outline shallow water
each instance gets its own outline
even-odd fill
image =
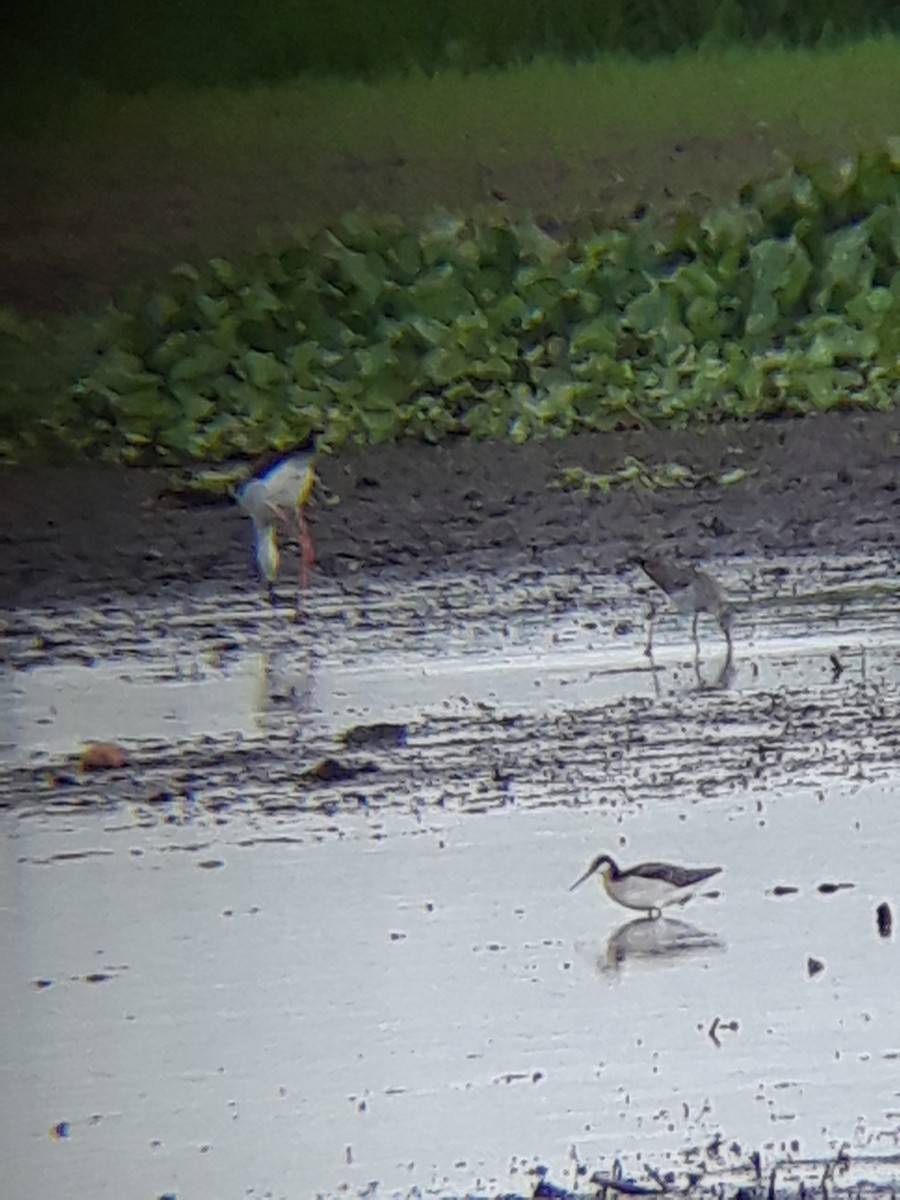
[[[608,1171],[617,1156],[636,1179],[651,1169],[740,1173],[755,1149],[769,1165],[823,1159],[849,1143],[852,1155],[886,1156],[900,1149],[900,1031],[895,939],[878,936],[875,908],[886,901],[897,914],[893,793],[900,779],[900,590],[891,561],[729,563],[723,577],[742,604],[735,674],[726,687],[698,686],[684,618],[659,610],[652,663],[645,657],[645,598],[627,577],[597,580],[436,581],[398,596],[372,587],[348,598],[316,592],[302,626],[240,594],[199,601],[172,615],[146,607],[16,613],[2,687],[0,976],[0,1151],[12,1167],[8,1194],[249,1196],[357,1192],[377,1180],[383,1192],[532,1189],[526,1171],[539,1162],[571,1185],[578,1160]],[[629,863],[650,857],[725,868],[691,904],[651,924],[610,903],[593,884],[567,889],[601,848]],[[93,777],[75,769],[86,737],[120,739],[130,754],[129,768]],[[337,735],[352,724],[383,720],[407,722],[405,746],[346,747]],[[723,654],[717,633],[703,625],[701,682],[714,682]],[[323,779],[314,767],[330,756],[347,777]],[[474,616],[464,617],[464,596],[480,597]]]

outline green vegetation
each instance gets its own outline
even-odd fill
[[[438,207],[468,213],[503,196],[510,216],[549,215],[569,231],[616,223],[643,203],[664,216],[689,206],[695,213],[731,201],[747,178],[761,178],[801,157],[806,161],[878,147],[896,133],[900,101],[900,38],[828,51],[740,51],[684,56],[673,62],[601,62],[571,67],[548,61],[494,75],[394,78],[375,87],[346,81],[318,81],[240,91],[187,92],[173,88],[133,97],[96,96],[66,106],[29,139],[6,137],[0,229],[0,301],[32,315],[94,310],[129,287],[163,279],[178,261],[200,263],[218,255],[240,262],[260,243],[260,228],[276,251],[285,244],[286,229],[331,226],[356,205],[413,219]]]
[[[512,223],[494,214],[471,219],[444,213],[419,226],[396,218],[347,217],[337,226],[237,267],[223,260],[177,270],[169,286],[96,318],[68,323],[50,346],[48,330],[9,319],[0,331],[6,359],[18,359],[0,383],[0,448],[7,459],[53,454],[145,463],[209,460],[297,444],[315,429],[332,445],[412,437],[433,441],[452,435],[513,438],[644,425],[666,426],[850,407],[884,408],[896,403],[900,386],[900,147],[833,166],[811,165],[745,191],[740,204],[681,219],[664,231],[651,221],[558,241],[532,223]]]
[[[336,153],[375,163],[381,156],[501,159],[526,153],[569,157],[575,153],[601,154],[633,145],[635,138],[727,134],[737,129],[775,127],[789,145],[793,130],[843,148],[864,148],[895,134],[900,97],[900,36],[879,38],[818,52],[774,47],[763,51],[740,47],[649,62],[607,57],[573,66],[548,57],[510,71],[469,74],[450,68],[432,76],[395,74],[373,86],[360,82],[302,77],[276,87],[185,89],[165,86],[142,95],[124,96],[85,85],[73,88],[66,107],[56,104],[55,79],[36,80],[32,101],[39,107],[42,88],[55,98],[41,137],[66,158],[72,139],[91,170],[141,138],[156,156],[167,147],[212,167],[225,161],[234,167],[245,154],[258,166],[270,154],[284,162],[300,156],[308,169],[318,157]]]
[[[546,55],[572,63],[607,54],[650,58],[703,46],[770,45],[812,47],[900,29],[900,14],[892,0],[861,0],[853,5],[837,0],[674,0],[567,0],[563,5],[534,0],[336,0],[326,4],[306,0],[260,0],[252,6],[238,0],[196,0],[188,5],[170,0],[148,0],[124,4],[119,0],[63,0],[53,5],[20,5],[7,29],[4,62],[33,80],[66,74],[114,92],[142,91],[165,82],[201,87],[278,80],[309,74],[375,79],[412,70],[429,74],[450,67],[468,73],[529,62]]]
[[[612,472],[597,474],[577,466],[562,469],[553,485],[562,490],[579,491],[586,496],[594,492],[605,494],[618,487],[652,491],[667,489],[692,489],[708,482],[723,487],[742,482],[749,474],[744,468],[736,468],[713,472],[699,472],[688,466],[677,462],[667,462],[651,465],[633,456],[627,456],[621,467]]]

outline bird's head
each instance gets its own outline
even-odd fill
[[[609,856],[605,854],[601,854],[594,859],[585,873],[576,880],[571,886],[569,890],[573,890],[597,872],[600,871],[606,873],[610,872],[615,874],[618,869],[613,859]]]

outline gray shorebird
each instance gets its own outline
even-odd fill
[[[698,885],[721,872],[722,867],[704,868],[689,868],[661,862],[646,862],[624,870],[607,854],[600,854],[593,860],[588,869],[569,889],[573,890],[599,871],[601,884],[612,899],[624,907],[648,912],[650,917],[659,917],[663,907],[686,900]]]
[[[315,450],[310,448],[285,456],[244,483],[237,492],[237,503],[253,522],[255,535],[256,559],[260,574],[267,588],[270,601],[274,603],[274,586],[280,571],[280,555],[275,531],[279,522],[298,535],[301,549],[301,595],[305,596],[309,575],[309,569],[314,560],[314,547],[303,510],[315,482]]]
[[[719,585],[711,576],[689,564],[684,564],[658,555],[634,555],[632,560],[666,595],[678,612],[692,615],[692,637],[695,649],[695,662],[699,663],[698,621],[701,613],[707,613],[715,619],[726,640],[727,654],[723,677],[732,665],[733,647],[731,632],[733,612]]]

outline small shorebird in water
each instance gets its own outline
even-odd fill
[[[608,854],[600,854],[593,861],[586,872],[570,887],[571,891],[596,873],[600,872],[600,882],[609,896],[624,907],[648,912],[651,918],[660,916],[663,907],[686,900],[698,885],[721,872],[722,867],[704,868],[688,868],[661,862],[642,863],[626,870],[621,869]]]
[[[731,670],[733,658],[733,646],[731,634],[733,611],[719,585],[711,576],[689,564],[683,564],[659,555],[634,555],[632,560],[668,597],[678,612],[692,615],[692,637],[695,649],[695,665],[699,675],[699,655],[698,622],[701,613],[708,613],[715,619],[726,640],[727,656],[721,675],[723,680]]]
[[[303,512],[315,482],[315,448],[311,445],[306,449],[284,456],[243,484],[237,492],[237,502],[254,523],[257,565],[267,588],[270,601],[274,603],[274,586],[280,570],[280,555],[276,537],[276,526],[279,521],[298,536],[301,549],[301,596],[305,596],[309,575],[309,569],[314,560],[313,541]]]

